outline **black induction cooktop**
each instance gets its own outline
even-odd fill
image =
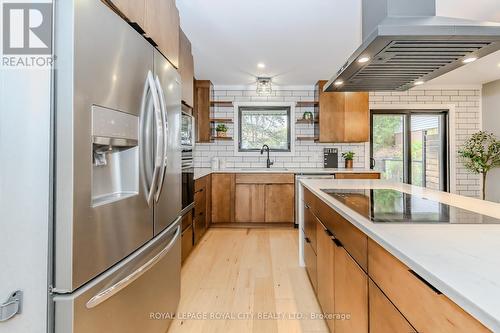
[[[500,224],[500,219],[495,218],[470,211],[399,191],[390,189],[373,189],[369,190],[361,189],[324,189],[323,191],[350,208],[369,219],[375,223],[427,223],[432,224],[436,223],[463,224]]]

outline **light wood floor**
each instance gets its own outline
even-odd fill
[[[185,263],[182,270],[182,279],[181,298],[178,310],[179,317],[171,325],[169,333],[186,332],[235,332],[239,333],[252,332],[260,333],[277,332],[328,332],[326,324],[322,319],[311,319],[311,313],[320,313],[320,309],[304,268],[298,266],[298,230],[290,228],[270,229],[216,229],[212,228],[207,233]],[[288,317],[267,320],[242,318],[241,317],[253,315],[266,314]],[[193,314],[201,318],[212,315],[232,316],[233,317],[208,320],[202,319],[189,319]],[[294,319],[304,315],[306,319]]]

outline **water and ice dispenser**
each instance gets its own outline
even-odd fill
[[[93,165],[92,170],[92,205],[95,207],[127,198],[138,194],[139,190],[139,148],[138,144],[139,132],[139,117],[126,113],[98,106],[92,106],[92,161]]]

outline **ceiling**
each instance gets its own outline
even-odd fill
[[[215,85],[250,85],[255,83],[255,76],[269,76],[273,78],[273,85],[294,85],[299,86],[312,85],[319,79],[329,79],[361,43],[361,0],[176,0],[180,12],[182,28],[191,41],[195,63],[195,75],[197,79],[210,79]],[[500,79],[500,51],[434,80],[428,84],[478,84]],[[496,21],[500,22],[500,7],[497,0],[437,0],[437,15]],[[264,69],[258,68],[257,63],[266,64]]]

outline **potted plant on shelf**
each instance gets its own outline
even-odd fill
[[[218,124],[216,128],[216,131],[217,137],[226,137],[227,135],[228,127],[224,124]]]
[[[482,199],[485,200],[487,174],[492,169],[500,166],[500,141],[496,138],[494,134],[482,131],[475,133],[464,143],[463,147],[458,151],[466,169],[476,174],[482,174],[483,184],[482,195]]]
[[[355,153],[351,151],[347,151],[349,152],[344,152],[343,151],[342,156],[345,160],[345,168],[353,168],[353,161]]]

